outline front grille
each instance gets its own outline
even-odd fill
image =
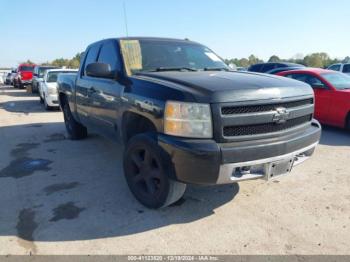
[[[282,124],[271,123],[251,125],[241,126],[227,126],[223,128],[223,133],[225,137],[238,136],[256,135],[284,131],[301,125],[311,121],[312,119],[312,114],[308,115],[297,118],[291,119]],[[273,106],[276,107],[276,105]]]
[[[260,105],[240,106],[232,106],[222,107],[220,112],[224,115],[240,114],[251,113],[265,112],[277,110],[275,109],[279,107],[290,108],[292,108],[306,105],[310,105],[314,103],[313,98],[309,98],[311,99],[307,99],[296,101],[286,102],[274,104]]]

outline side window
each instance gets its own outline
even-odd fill
[[[102,47],[98,58],[98,62],[104,63],[110,65],[113,72],[116,72],[120,70],[120,65],[118,57],[117,48],[114,42],[112,41],[107,41],[109,42],[105,42]]]
[[[261,72],[262,66],[261,64],[258,64],[250,66],[249,71],[254,72]]]
[[[307,83],[311,86],[319,85],[323,85],[323,84],[320,79],[317,78],[312,76],[308,76],[307,79]]]
[[[307,80],[307,75],[301,74],[290,74],[288,75],[287,76],[287,77],[300,81],[305,82],[306,84]]]
[[[341,65],[337,64],[335,65],[333,65],[328,68],[329,70],[340,71],[341,67]]]
[[[93,46],[88,50],[88,52],[85,60],[84,67],[84,76],[85,74],[85,70],[87,65],[92,63],[96,62],[96,61],[100,47],[100,46],[101,45],[97,44]]]
[[[350,64],[345,64],[343,67],[343,73],[350,73]]]
[[[310,85],[311,86],[320,85],[324,85],[321,80],[316,77],[310,75],[302,74],[289,74],[291,75],[287,75],[287,77],[292,78],[296,80],[304,82]]]
[[[274,69],[278,67],[275,63],[268,63],[270,64],[266,64],[263,66],[263,70],[261,71],[266,72],[267,72]]]

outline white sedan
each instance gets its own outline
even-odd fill
[[[59,107],[58,95],[57,88],[58,88],[57,83],[57,79],[59,74],[76,73],[79,71],[75,69],[51,69],[46,71],[42,82],[40,82],[39,89],[40,102],[44,104],[46,110],[50,110],[50,109]]]

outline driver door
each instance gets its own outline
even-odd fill
[[[302,73],[299,74],[295,73],[296,74],[291,74],[286,76],[303,82],[304,82],[308,84],[313,88],[315,97],[315,108],[314,117],[318,120],[323,123],[328,123],[330,119],[331,97],[331,92],[324,82],[322,80],[315,76],[310,74]]]

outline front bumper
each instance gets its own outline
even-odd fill
[[[291,161],[289,165],[285,165],[287,173],[294,166],[301,163],[312,155],[314,149],[319,141],[321,133],[321,126],[315,119],[309,128],[299,133],[277,138],[261,140],[218,144],[213,140],[189,139],[184,139],[160,134],[158,137],[158,144],[170,155],[175,168],[176,173],[174,179],[184,183],[208,185],[231,183],[247,180],[261,178],[269,179],[274,175],[273,166],[282,162]],[[281,174],[280,169],[278,174]]]
[[[20,82],[21,85],[32,85],[32,80],[25,80],[21,79]]]
[[[56,94],[48,94],[50,95],[46,95],[45,98],[47,105],[53,107],[59,107],[58,95]]]

